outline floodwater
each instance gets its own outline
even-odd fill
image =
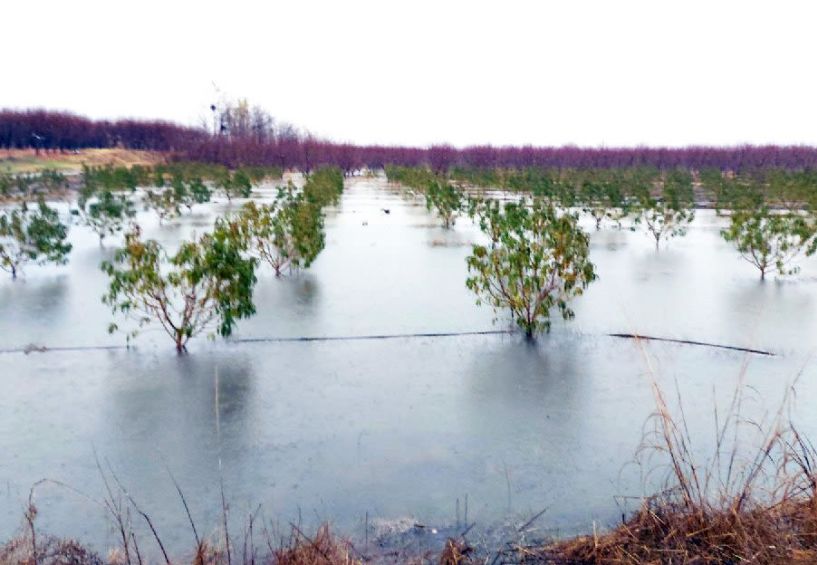
[[[593,233],[591,254],[600,277],[575,304],[576,317],[532,344],[513,334],[297,342],[192,340],[189,355],[178,357],[169,338],[157,332],[144,332],[132,348],[0,353],[0,538],[7,538],[19,528],[30,487],[44,477],[71,487],[43,484],[35,490],[39,528],[55,534],[77,537],[104,551],[118,540],[100,501],[106,490],[97,463],[120,482],[149,515],[173,554],[190,550],[193,538],[171,474],[182,488],[200,532],[212,533],[221,522],[221,481],[236,533],[252,511],[284,526],[299,519],[307,528],[328,519],[346,534],[362,535],[364,521],[410,519],[427,525],[452,525],[468,496],[468,519],[483,527],[547,510],[537,523],[555,532],[571,533],[616,523],[629,497],[644,494],[640,468],[630,465],[654,406],[649,380],[655,378],[673,399],[680,394],[696,450],[705,455],[712,444],[712,407],[727,402],[741,373],[752,390],[747,408],[756,418],[773,409],[798,373],[795,417],[803,430],[817,438],[815,371],[809,361],[817,337],[817,260],[801,260],[802,273],[787,280],[759,282],[758,273],[718,236],[724,220],[701,210],[686,237],[670,240],[658,253],[645,233],[607,229]],[[240,323],[235,338],[328,337],[476,331],[507,328],[507,319],[475,304],[465,285],[465,259],[480,233],[465,219],[446,232],[420,202],[406,200],[381,180],[351,180],[339,206],[328,211],[326,248],[309,271],[278,280],[263,268],[256,289],[257,316]],[[21,280],[0,279],[0,350],[30,345],[75,348],[125,344],[124,336],[107,334],[111,313],[99,300],[107,281],[97,265],[111,254],[115,239],[102,248],[87,228],[73,226],[71,263],[63,267],[29,267]],[[197,207],[193,213],[160,227],[148,213],[139,217],[148,234],[169,245],[211,225],[214,212],[228,208],[224,203]],[[701,346],[635,341],[608,336],[618,331],[770,350],[778,355],[767,357]]]

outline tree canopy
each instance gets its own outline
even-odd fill
[[[557,309],[565,320],[575,316],[569,305],[570,299],[581,294],[596,277],[594,266],[589,259],[589,237],[579,228],[577,217],[569,213],[558,213],[554,207],[540,200],[523,200],[517,203],[483,202],[477,209],[480,227],[490,239],[490,245],[473,245],[472,253],[467,259],[469,274],[466,284],[478,297],[478,303],[487,302],[496,310],[508,309],[519,327],[530,337],[543,330],[549,332],[551,309]]]
[[[241,238],[223,222],[218,221],[212,233],[205,234],[196,240],[183,242],[177,251],[171,255],[155,240],[142,240],[140,228],[136,227],[125,235],[125,246],[117,251],[112,261],[103,262],[101,269],[110,277],[108,290],[102,301],[110,306],[114,314],[123,315],[136,326],[127,334],[134,337],[142,327],[157,322],[167,335],[173,339],[178,352],[185,351],[188,340],[209,329],[224,337],[231,335],[238,320],[255,314],[252,297],[255,280],[256,259],[244,256]],[[118,324],[110,324],[109,331],[118,330]]]
[[[32,262],[38,264],[52,263],[63,264],[67,262],[67,257],[73,246],[67,242],[68,227],[60,221],[58,212],[47,205],[41,199],[34,207],[23,201],[17,208],[0,212],[0,269],[9,271],[14,279],[25,263]]]

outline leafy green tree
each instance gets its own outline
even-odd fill
[[[116,194],[104,189],[99,195],[88,198],[86,191],[82,191],[78,202],[79,207],[78,211],[85,225],[91,228],[98,235],[101,246],[105,237],[114,235],[122,230],[126,222],[135,216],[136,211],[133,203],[126,195]]]
[[[213,233],[203,235],[198,240],[183,242],[177,252],[170,256],[156,240],[143,240],[138,227],[126,234],[124,247],[117,251],[112,261],[103,263],[101,269],[110,276],[109,288],[102,300],[112,308],[113,313],[123,315],[137,325],[129,334],[128,338],[135,336],[141,328],[155,322],[173,339],[178,353],[185,352],[188,340],[210,329],[225,337],[231,334],[238,320],[255,314],[252,297],[255,280],[256,259],[243,256],[244,244],[240,237],[223,222],[217,222]],[[109,326],[110,333],[119,327],[114,323]]]
[[[692,184],[692,176],[688,171],[678,169],[665,172],[658,181],[661,189],[660,196],[654,196],[652,192],[652,181],[648,178],[637,179],[635,188],[638,201],[638,214],[635,219],[636,224],[644,224],[649,234],[654,238],[657,252],[661,240],[685,235],[689,224],[694,220],[694,198]]]
[[[157,188],[165,188],[165,179],[166,167],[159,165],[154,169],[153,173],[153,177],[152,184]]]
[[[246,203],[237,217],[232,221],[242,235],[252,253],[272,267],[277,277],[294,268],[308,268],[325,246],[325,238],[323,217],[320,209],[301,194],[297,194],[291,182],[287,187],[281,187],[275,202],[270,205],[258,205],[253,202]]]
[[[429,211],[435,210],[437,214],[440,218],[445,229],[449,229],[454,225],[457,216],[463,209],[463,196],[459,189],[448,182],[434,179],[426,184],[424,193],[426,206]]]
[[[179,194],[173,187],[156,190],[145,190],[144,203],[146,210],[152,210],[157,214],[160,224],[167,220],[175,218],[181,214],[181,208],[183,201],[179,199]]]
[[[557,309],[565,320],[575,316],[567,304],[573,297],[581,295],[588,285],[597,278],[593,264],[589,259],[589,237],[578,225],[578,218],[572,214],[559,214],[554,207],[537,199],[531,202],[524,199],[518,203],[508,203],[503,206],[494,200],[481,204],[478,214],[480,227],[490,238],[490,245],[474,245],[467,262],[470,275],[465,284],[478,296],[477,303],[488,302],[495,310],[509,309],[518,326],[531,338],[539,331],[549,331],[551,310]]]
[[[252,193],[252,182],[249,175],[244,171],[240,169],[232,172],[226,170],[222,171],[216,179],[216,184],[221,190],[230,202],[234,198],[249,198]]]
[[[6,197],[11,196],[12,191],[12,187],[14,186],[13,180],[13,176],[9,173],[7,173],[0,171],[0,197]]]
[[[308,175],[302,191],[305,199],[319,208],[319,209],[329,205],[337,205],[343,192],[344,184],[344,177],[342,171],[336,167],[320,167]]]
[[[796,274],[800,267],[792,262],[801,254],[812,255],[817,247],[814,227],[803,214],[796,212],[772,212],[764,205],[756,209],[737,210],[732,212],[729,227],[721,231],[722,237],[736,246],[742,258],[760,270],[761,281],[765,279],[767,273],[776,273],[781,276]]]
[[[47,192],[62,190],[68,188],[68,178],[62,173],[55,169],[43,169],[39,174],[39,182],[44,190]]]
[[[68,227],[60,221],[58,212],[46,205],[41,199],[35,208],[24,202],[17,209],[7,210],[0,215],[0,269],[9,271],[14,279],[25,263],[30,262],[38,264],[52,263],[65,264],[72,247],[67,241]]]
[[[154,190],[146,190],[144,199],[145,209],[154,210],[162,223],[166,220],[180,216],[183,207],[192,210],[194,204],[209,202],[213,193],[200,177],[195,177],[187,182],[180,172],[175,172],[172,176],[169,186],[158,187]]]
[[[578,198],[582,206],[582,211],[590,216],[593,220],[597,231],[601,229],[602,223],[606,220],[612,221],[620,228],[621,222],[629,213],[629,204],[622,189],[622,177],[615,171],[604,171],[596,170],[589,172],[581,182]]]
[[[210,201],[212,196],[212,190],[205,184],[201,178],[195,177],[189,182],[188,189],[192,208],[192,203],[204,204]]]
[[[765,183],[758,173],[738,173],[716,169],[703,169],[699,174],[701,186],[710,193],[717,215],[722,216],[731,210],[740,209],[748,209],[763,206],[767,199],[764,190]]]

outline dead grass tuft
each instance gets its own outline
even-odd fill
[[[440,565],[463,565],[472,563],[471,555],[473,552],[473,548],[469,546],[464,539],[459,539],[449,538],[446,543],[439,560]]]
[[[73,540],[69,540],[52,537],[42,537],[37,541],[36,558],[33,554],[30,536],[20,536],[11,539],[0,548],[0,565],[105,565],[105,561],[100,556]]]
[[[353,548],[349,542],[342,540],[331,534],[329,526],[325,524],[318,529],[314,537],[308,537],[297,527],[293,526],[289,543],[275,551],[273,563],[277,565],[362,565],[363,561],[353,555]]]
[[[637,512],[620,526],[607,533],[560,541],[528,554],[528,561],[585,564],[648,564],[687,565],[709,563],[752,564],[817,563],[817,453],[812,444],[800,435],[789,417],[794,384],[789,388],[776,414],[767,421],[754,421],[743,416],[745,386],[743,366],[725,418],[715,411],[715,452],[707,459],[693,453],[693,444],[679,395],[677,415],[672,413],[652,370],[650,379],[656,406],[639,453],[651,471],[665,464],[669,469],[665,490],[645,499]]]

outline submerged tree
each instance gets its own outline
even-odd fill
[[[253,185],[250,176],[243,169],[241,169],[231,172],[227,170],[222,171],[216,178],[216,185],[230,202],[234,198],[249,198],[252,193],[252,189]]]
[[[630,211],[630,206],[622,189],[622,175],[614,171],[591,171],[581,182],[578,197],[582,207],[582,211],[590,216],[593,220],[597,231],[601,229],[602,223],[606,220],[612,221],[620,228],[621,221],[626,218]]]
[[[160,224],[167,220],[175,218],[181,214],[181,208],[184,201],[176,191],[172,188],[166,188],[158,190],[145,190],[144,203],[146,210],[152,210],[157,214]]]
[[[157,185],[155,190],[146,190],[144,199],[145,209],[155,211],[159,218],[160,222],[180,216],[184,207],[191,211],[195,204],[207,203],[211,200],[212,191],[204,182],[201,177],[195,176],[188,180],[179,172],[175,172],[172,177],[169,186],[165,186],[164,178],[155,178]]]
[[[84,223],[98,234],[100,246],[106,236],[118,234],[124,227],[126,222],[135,216],[136,212],[133,202],[127,196],[120,194],[115,194],[107,190],[105,190],[94,197],[88,198],[86,194],[81,194],[78,203],[79,207],[78,211]]]
[[[692,187],[692,176],[688,171],[676,169],[664,173],[660,181],[660,196],[654,196],[651,191],[652,185],[649,178],[643,179],[636,186],[639,210],[634,222],[644,224],[649,234],[654,238],[657,251],[662,239],[685,235],[688,225],[694,220],[694,199]]]
[[[447,181],[443,180],[435,179],[428,182],[425,187],[424,193],[426,206],[429,211],[435,210],[440,218],[445,229],[449,229],[455,223],[456,217],[462,210],[463,206],[463,197],[460,190]]]
[[[320,209],[301,194],[296,194],[294,186],[281,187],[276,201],[269,205],[257,205],[253,201],[245,204],[236,218],[231,221],[242,235],[250,252],[272,267],[277,277],[294,268],[305,268],[311,265],[325,245],[325,236],[323,228],[323,217]]]
[[[539,331],[550,331],[550,311],[556,307],[564,319],[570,319],[575,315],[568,305],[570,298],[581,295],[588,285],[597,278],[593,264],[589,259],[589,238],[578,225],[577,217],[572,214],[558,214],[555,208],[538,200],[531,202],[524,200],[518,203],[508,203],[503,206],[494,200],[481,204],[477,212],[481,229],[491,238],[490,246],[474,245],[467,262],[470,275],[465,284],[478,296],[478,305],[485,301],[495,309],[509,309],[517,324],[530,339]]]
[[[343,192],[344,184],[344,177],[342,171],[337,167],[321,167],[309,174],[303,188],[302,192],[306,200],[319,208],[319,209],[330,205],[337,205]]]
[[[802,253],[809,255],[813,254],[817,248],[817,239],[815,239],[815,228],[802,213],[794,212],[774,212],[764,205],[757,209],[733,210],[729,227],[720,231],[725,240],[733,243],[740,253],[741,257],[760,270],[761,281],[765,279],[767,273],[776,273],[781,276],[793,274],[799,271],[799,267],[792,262]]]
[[[58,212],[46,205],[41,199],[35,208],[24,202],[18,208],[0,213],[0,269],[7,271],[15,278],[25,263],[30,262],[38,264],[52,263],[65,264],[72,247],[67,241],[68,227],[60,221]]]
[[[108,291],[103,297],[103,302],[111,307],[114,314],[124,315],[136,323],[136,328],[128,334],[129,338],[136,335],[140,329],[156,321],[172,339],[179,353],[185,351],[188,340],[213,327],[218,336],[230,336],[238,320],[255,314],[252,297],[255,279],[256,259],[244,257],[242,239],[223,222],[217,222],[213,233],[203,235],[197,240],[183,242],[177,252],[171,256],[156,240],[143,240],[138,226],[125,235],[125,246],[117,251],[112,261],[103,263],[101,268],[110,278]],[[111,324],[108,331],[117,331],[118,325]]]

